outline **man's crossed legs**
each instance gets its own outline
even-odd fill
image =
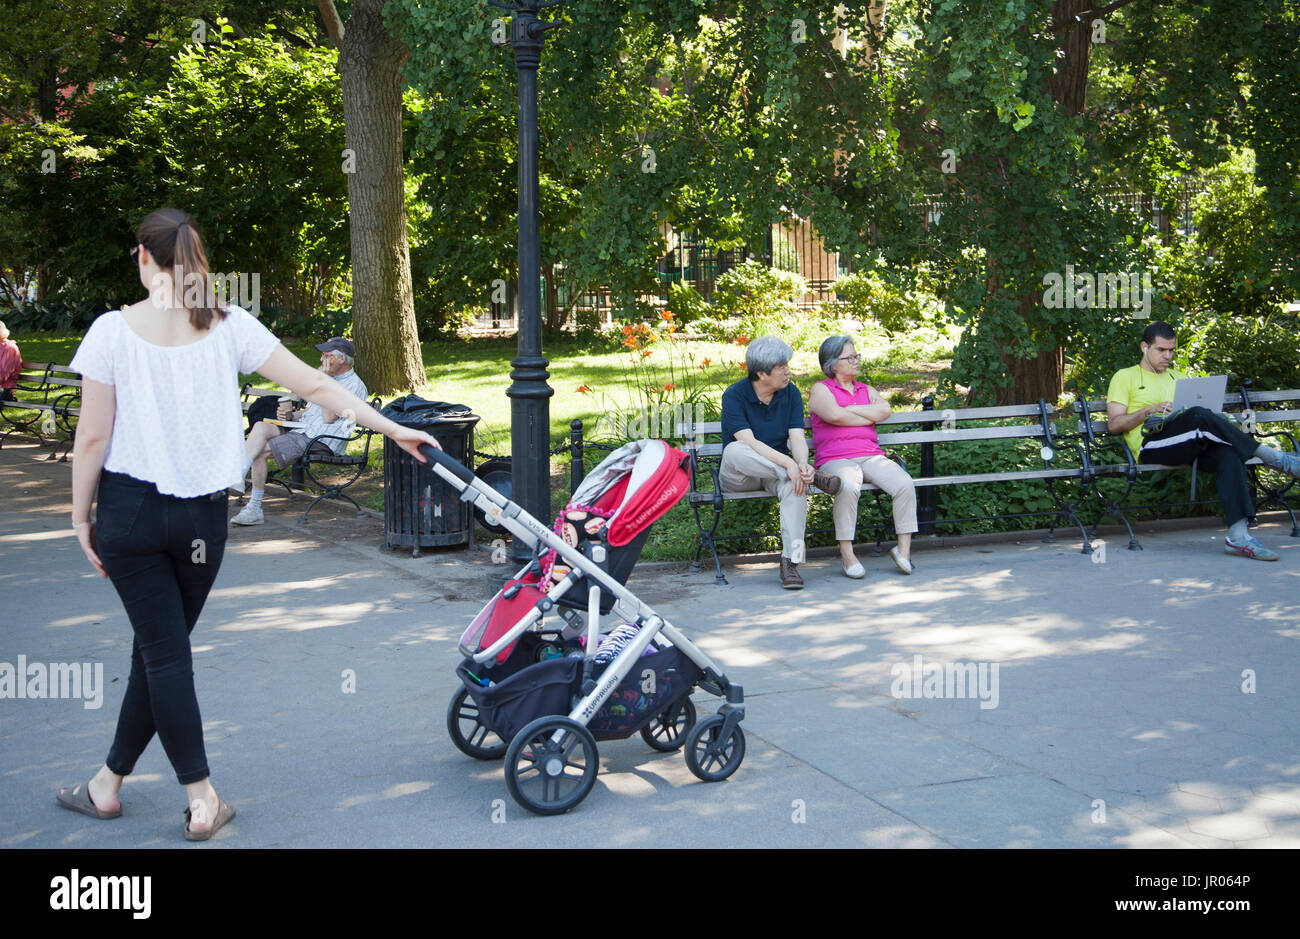
[[[246,439],[245,457],[251,465],[251,482],[249,503],[230,521],[233,525],[252,525],[264,523],[262,504],[268,471],[268,458],[274,457],[280,467],[286,467],[299,460],[307,452],[309,440],[304,434],[285,430],[277,425],[259,421],[253,427]],[[332,453],[326,445],[317,441],[312,446],[312,452]]]
[[[1171,416],[1155,430],[1145,434],[1139,457],[1141,463],[1176,465],[1196,465],[1200,470],[1214,473],[1229,532],[1225,544],[1225,553],[1261,560],[1277,560],[1278,555],[1249,534],[1248,521],[1255,513],[1250,477],[1244,462],[1258,456],[1264,464],[1300,479],[1300,456],[1282,452],[1261,444],[1223,415],[1201,407],[1193,407]]]

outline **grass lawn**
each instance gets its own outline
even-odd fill
[[[467,404],[482,418],[477,428],[481,436],[508,449],[511,403],[506,391],[510,384],[511,361],[518,353],[514,337],[429,342],[421,345],[429,387],[418,392],[425,398]],[[583,343],[569,337],[547,340],[542,353],[550,360],[548,384],[556,391],[550,402],[550,425],[553,446],[568,438],[570,421],[580,418],[589,429],[606,406],[611,405],[622,411],[632,408],[633,398],[628,386],[633,355],[626,349],[615,350],[610,339]],[[865,344],[864,379],[894,397],[897,404],[919,401],[921,394],[933,387],[935,374],[947,361],[895,364],[885,351]],[[722,387],[743,376],[736,364],[743,360],[743,348],[735,344],[698,339],[685,344],[701,364],[706,357],[712,364],[700,373],[703,380]],[[67,364],[75,353],[81,334],[14,334],[12,338],[19,343],[24,360]],[[822,377],[813,352],[799,351],[792,362],[792,380],[804,390]],[[320,358],[310,342],[289,339],[285,345],[306,362],[316,366]],[[259,387],[278,387],[257,375],[241,377]],[[598,392],[589,396],[576,391],[585,384]],[[398,395],[383,395],[385,402]]]
[[[518,354],[514,337],[429,342],[421,345],[429,387],[418,391],[425,398],[468,404],[480,418],[475,446],[483,452],[509,454],[511,401],[506,395],[512,359]],[[544,340],[543,353],[550,361],[550,420],[552,447],[567,441],[572,419],[581,419],[589,436],[606,407],[627,414],[636,400],[629,383],[638,381],[631,352],[608,337],[584,342],[569,336]],[[877,387],[898,408],[918,407],[921,395],[933,389],[939,370],[947,364],[949,349],[893,345],[882,335],[859,337],[859,348],[864,356],[862,379]],[[678,358],[687,351],[695,357],[690,366],[698,371],[697,383],[712,386],[707,397],[716,404],[724,386],[742,377],[743,347],[733,344],[694,338],[678,342]],[[647,559],[683,559],[693,556],[697,535],[687,507],[682,503],[659,522],[643,555]],[[14,334],[25,360],[67,364],[75,353],[81,334]],[[371,449],[370,470],[348,491],[370,508],[383,510],[382,446],[378,441]],[[805,391],[822,376],[813,351],[797,351],[792,363],[792,380]],[[568,499],[568,459],[553,458],[552,489],[557,512]],[[320,359],[311,342],[289,339],[286,347],[313,366]],[[749,513],[731,511],[724,518],[724,531],[738,525],[741,529],[764,520],[738,517]],[[662,365],[668,353],[661,343],[648,361]],[[245,378],[262,387],[277,387],[254,374]],[[588,457],[588,469],[600,460],[600,452]],[[584,385],[595,390],[587,395],[576,390]],[[741,548],[752,550],[760,546],[756,540]],[[699,368],[707,358],[710,366]]]

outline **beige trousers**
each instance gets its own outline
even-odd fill
[[[903,468],[886,456],[878,455],[869,457],[832,460],[826,462],[818,470],[824,474],[839,476],[843,484],[834,501],[833,512],[836,539],[840,541],[852,541],[855,535],[861,484],[869,481],[891,496],[895,533],[915,533],[918,529],[916,517],[916,497],[912,479]]]
[[[801,562],[805,553],[804,541],[807,509],[806,495],[795,495],[792,482],[786,470],[756,452],[746,443],[734,440],[723,450],[719,477],[723,491],[740,492],[763,490],[778,498],[783,557]]]

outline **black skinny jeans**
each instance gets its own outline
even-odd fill
[[[194,681],[189,637],[219,570],[227,534],[227,493],[184,499],[160,494],[154,485],[126,475],[104,471],[99,485],[96,550],[122,601],[134,631],[131,669],[114,740],[105,764],[114,774],[128,775],[156,731],[181,784],[199,782],[209,775]]]

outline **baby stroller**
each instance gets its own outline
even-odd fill
[[[420,448],[435,472],[462,493],[461,497],[532,549],[534,556],[477,615],[459,641],[463,658],[456,670],[463,684],[450,703],[446,722],[452,741],[465,754],[484,761],[504,758],[507,788],[521,806],[540,815],[562,814],[580,803],[593,788],[598,770],[597,740],[625,739],[638,732],[653,749],[668,752],[684,747],[687,766],[700,780],[725,780],[739,768],[745,753],[743,688],[729,682],[713,662],[658,613],[624,586],[655,521],[681,499],[688,487],[686,455],[658,440],[639,440],[615,450],[586,477],[552,531],[444,453],[427,446]],[[690,695],[696,687],[725,699],[717,714],[698,721]],[[633,621],[601,629],[618,600]]]

